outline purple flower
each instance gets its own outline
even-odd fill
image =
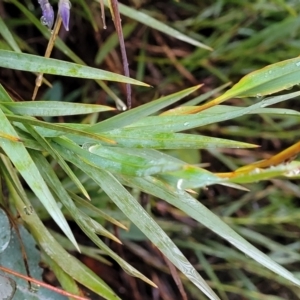
[[[52,7],[48,0],[38,0],[39,5],[40,4],[42,11],[42,15],[41,20],[42,24],[47,26],[50,30],[52,28],[54,21],[54,12]]]
[[[58,11],[62,19],[63,24],[66,30],[68,31],[69,29],[69,24],[70,12],[71,4],[69,0],[59,0],[58,9]]]

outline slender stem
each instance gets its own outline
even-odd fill
[[[61,26],[62,20],[60,16],[58,16],[55,23],[54,28],[52,32],[46,49],[44,57],[49,58],[53,49],[56,38],[59,32],[59,30]],[[38,90],[42,83],[43,79],[43,73],[39,73],[37,76],[35,83],[35,88],[33,93],[32,100],[35,100]]]
[[[34,283],[38,285],[39,286],[49,289],[55,292],[68,297],[72,297],[73,299],[84,300],[89,300],[89,298],[78,296],[62,290],[60,289],[45,283],[41,281],[25,275],[19,273],[10,269],[0,266],[0,270],[7,273],[11,274],[15,276]]]
[[[103,28],[105,29],[107,28],[106,26],[105,15],[105,11],[104,7],[103,0],[99,0],[101,11],[101,16],[103,24]]]

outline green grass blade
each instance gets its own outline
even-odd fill
[[[206,258],[201,251],[195,251],[195,253],[198,259],[200,264],[207,274],[211,281],[212,282],[213,282],[216,287],[217,290],[222,298],[220,299],[225,300],[229,300],[226,294],[223,289],[222,284],[220,281],[213,268],[213,264],[210,263]]]
[[[262,108],[254,110],[251,114],[268,114],[275,115],[292,116],[300,116],[300,112],[291,109],[275,108]]]
[[[48,256],[50,256],[60,267],[63,270],[68,274],[75,280],[99,295],[108,300],[120,300],[120,298],[108,287],[106,283],[102,280],[88,268],[78,260],[65,251],[44,226],[35,212],[29,215],[24,212],[24,204],[21,199],[14,195],[14,203],[22,218],[26,223],[35,239]]]
[[[270,179],[282,176],[293,177],[293,175],[298,175],[299,173],[300,162],[296,161],[293,162],[288,164],[284,164],[272,167],[265,169],[256,168],[253,170],[239,175],[237,171],[237,176],[233,176],[235,177],[229,180],[232,182],[238,183],[240,184],[251,183],[264,180],[270,180]]]
[[[190,88],[184,90],[159,99],[151,102],[130,110],[94,125],[87,131],[92,132],[98,132],[109,131],[113,129],[120,128],[125,127],[123,126],[129,125],[164,108],[178,101],[192,93],[200,87],[198,86]]]
[[[191,265],[172,241],[165,233],[140,205],[136,200],[120,183],[114,176],[109,173],[74,159],[73,162],[76,165],[92,178],[95,182],[99,184],[106,193],[115,203],[119,208],[130,220],[136,224],[139,228],[162,252],[168,259],[204,293],[211,299],[219,299],[215,293],[210,288],[203,279],[196,271],[192,265]]]
[[[152,133],[157,132],[176,132],[190,129],[221,122],[240,117],[247,114],[252,114],[255,110],[259,109],[285,101],[300,96],[300,92],[295,92],[287,94],[268,98],[267,98],[260,101],[248,107],[240,107],[238,108],[232,107],[229,111],[222,106],[216,106],[203,111],[197,114],[191,115],[159,116],[152,116],[139,120],[135,123],[134,123],[129,127],[133,128],[138,128],[139,130],[147,132],[149,129]]]
[[[41,154],[37,153],[33,153],[32,157],[33,157],[36,164],[40,166],[42,176],[45,180],[50,188],[54,191],[58,198],[68,210],[73,218],[80,227],[86,230],[91,231],[90,234],[95,234],[95,232],[102,235],[112,239],[118,242],[119,240],[109,232],[101,225],[96,222],[79,210],[77,208],[69,195],[62,185],[60,181],[57,177],[51,166],[47,161]]]
[[[95,15],[93,16],[91,9],[86,1],[82,0],[77,0],[78,2],[81,6],[83,11],[84,11],[86,18],[91,24],[93,28],[94,31],[97,32],[99,31],[98,24],[95,19]]]
[[[3,102],[13,102],[13,101],[2,85],[0,83],[0,101]]]
[[[93,205],[89,202],[88,202],[77,195],[73,193],[68,191],[69,194],[74,201],[79,205],[86,209],[89,213],[89,214],[93,213],[94,215],[95,216],[100,217],[123,229],[127,230],[126,226],[124,226],[124,225],[101,210]]]
[[[120,3],[119,4],[119,9],[121,14],[133,19],[147,26],[162,32],[171,36],[175,38],[191,44],[195,46],[209,50],[213,50],[210,47],[194,39],[189,37],[182,33],[157,20],[150,16],[140,11],[131,8]],[[108,7],[109,0],[104,0],[104,4]]]
[[[128,181],[132,187],[133,186],[147,193],[150,193],[161,199],[163,199],[169,203],[180,209],[193,218],[229,242],[241,251],[267,268],[297,285],[300,286],[300,280],[296,278],[293,274],[275,262],[239,235],[213,213],[198,201],[183,191],[170,188],[166,191],[165,184],[154,178],[149,177],[147,178],[128,178],[123,177],[124,181]]]
[[[155,161],[150,161],[138,156],[132,156],[125,154],[121,154],[113,151],[97,150],[98,145],[89,147],[99,154],[95,154],[91,151],[86,150],[65,138],[54,138],[55,143],[52,144],[55,149],[67,160],[71,161],[72,157],[70,156],[75,156],[78,160],[86,162],[90,164],[111,172],[125,174],[133,176],[148,176],[148,175],[160,172],[165,171],[177,170],[182,168],[182,164],[174,164],[173,162],[163,161],[159,164],[156,164]]]
[[[256,145],[235,141],[224,139],[191,134],[177,133],[160,132],[156,132],[152,133],[150,127],[147,131],[139,130],[121,130],[117,133],[110,133],[104,134],[107,138],[115,140],[119,146],[127,147],[164,149],[198,149],[221,148],[251,148],[256,147]]]
[[[148,85],[137,80],[110,72],[86,66],[68,62],[50,58],[42,57],[34,55],[14,52],[0,49],[0,66],[6,68],[39,73],[50,74],[88,79],[103,80],[114,81],[145,86],[149,86]]]
[[[224,84],[199,96],[191,100],[190,100],[183,104],[183,106],[192,106],[197,105],[200,103],[201,103],[214,95],[215,95],[219,93],[232,84],[231,83],[231,82]]]
[[[290,59],[273,64],[253,72],[249,74],[244,77],[236,84],[229,90],[218,98],[225,100],[234,97],[260,97],[278,92],[284,90],[289,90],[295,85],[300,84],[300,57],[295,57],[297,58]]]
[[[122,163],[125,168],[127,164],[136,169],[136,175],[139,176],[139,169],[141,172],[140,176],[146,176],[152,174],[166,172],[181,169],[183,165],[169,160],[164,157],[156,160],[151,159],[151,160],[143,155],[140,155],[136,152],[125,149],[122,152],[122,148],[108,147],[104,147],[100,145],[96,145],[89,147],[88,151],[99,156],[109,160]]]
[[[35,17],[20,1],[16,0],[10,0],[15,6],[19,8],[22,13],[29,19],[32,24],[34,24],[37,29],[43,34],[46,39],[50,39],[50,32],[47,28],[47,27],[41,24],[40,20]],[[56,47],[63,52],[62,53],[68,57],[76,63],[82,65],[86,65],[84,61],[79,57],[68,47],[66,45],[58,36],[55,43],[55,47]],[[100,80],[96,80],[96,81],[101,88],[115,101],[118,106],[118,104],[122,107],[123,103],[116,95],[104,82]]]
[[[87,229],[89,232],[89,234],[91,234],[97,237],[96,235],[100,235],[104,237],[108,238],[117,243],[122,244],[120,240],[113,234],[111,233],[106,229],[98,222],[83,212],[79,210],[78,210],[76,215],[74,216],[74,220],[82,227],[83,224],[84,226],[84,233]],[[81,221],[76,221],[79,220]]]
[[[96,65],[100,65],[110,52],[114,50],[119,44],[119,40],[116,32],[114,32],[106,40],[101,46],[95,58],[95,63]],[[128,23],[130,24],[125,24],[122,30],[123,30],[124,39],[126,39],[133,31],[137,26],[137,23]]]
[[[227,180],[223,179],[212,173],[204,169],[198,167],[192,166],[186,166],[183,170],[162,174],[160,174],[156,177],[174,187],[175,185],[178,189],[185,190],[185,189],[204,188],[210,185],[217,184],[226,183]]]
[[[31,101],[25,102],[14,102],[10,103],[6,102],[2,102],[0,101],[0,105],[7,107],[11,111],[16,114],[32,116],[64,116],[71,115],[86,114],[114,110],[114,108],[108,106],[100,105],[88,104],[74,103],[55,101],[41,101],[35,102]]]
[[[43,135],[42,131],[46,131],[47,134],[48,132],[48,136],[62,136],[68,134],[70,134],[83,137],[84,139],[88,139],[89,138],[95,141],[105,141],[109,143],[110,144],[114,144],[114,142],[112,141],[107,141],[107,138],[103,137],[100,135],[84,131],[78,130],[75,128],[78,126],[74,126],[69,124],[62,124],[58,123],[58,124],[41,121],[32,117],[28,117],[13,115],[10,114],[5,116],[11,121],[18,122],[22,124],[29,124],[37,127],[36,130],[42,135]],[[47,136],[46,133],[45,136]]]
[[[55,276],[64,290],[69,292],[75,295],[81,295],[81,291],[78,286],[75,280],[68,274],[53,260],[44,252],[42,252],[42,260],[49,266],[51,270],[55,275]]]
[[[25,125],[25,126],[28,131],[44,149],[43,150],[50,154],[56,161],[61,167],[81,192],[87,199],[91,199],[90,198],[86,190],[82,184],[65,161],[59,154],[56,150],[53,149],[49,142],[38,133],[33,127],[29,125]]]
[[[104,243],[93,231],[91,227],[92,226],[87,226],[90,224],[84,224],[83,222],[79,222],[80,227],[91,240],[101,249],[108,255],[118,263],[123,269],[127,273],[132,276],[139,278],[147,283],[152,286],[157,287],[153,282],[133,267],[119,256]]]
[[[0,139],[0,145],[6,154],[13,163],[24,179],[31,188],[32,190],[43,204],[49,213],[58,225],[74,245],[78,248],[76,241],[70,228],[57,204],[39,172],[31,157],[22,143],[18,142],[14,142],[7,140]],[[17,136],[16,132],[0,109],[0,127],[3,132],[7,134]]]
[[[81,244],[79,244],[82,255],[85,255],[91,257],[100,262],[111,267],[112,263],[102,256],[105,252],[101,250],[92,246],[85,246]],[[48,230],[52,236],[56,239],[63,248],[68,251],[76,251],[76,250],[69,240],[62,235],[52,230],[48,229]]]
[[[86,235],[107,254],[117,261],[128,273],[132,275],[140,278],[150,284],[154,285],[150,280],[135,269],[122,259],[99,239],[95,233],[99,233],[112,239],[118,242],[118,239],[114,237],[106,230],[102,226],[80,211],[77,208],[57,177],[49,164],[43,156],[39,154],[36,157],[36,163],[40,165],[42,174],[45,178],[50,187],[53,189],[61,201],[71,214],[73,218]]]
[[[22,52],[12,35],[9,29],[6,25],[1,16],[0,18],[0,35],[2,35],[2,36],[13,50],[20,53]]]
[[[130,219],[136,223],[144,234],[162,251],[167,258],[205,294],[211,299],[219,299],[216,295],[209,287],[203,279],[198,274],[190,263],[185,258],[180,251],[166,235],[162,229],[158,226],[127,191],[118,181],[111,176],[110,179],[105,173],[101,180],[102,186],[106,192],[119,207]]]

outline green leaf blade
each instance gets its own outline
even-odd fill
[[[101,132],[108,131],[126,126],[133,123],[162,109],[178,101],[192,93],[197,90],[200,86],[189,88],[184,90],[161,98],[136,108],[130,110],[118,115],[104,121],[96,124],[91,127],[88,131],[95,132]]]
[[[55,59],[42,57],[34,55],[14,52],[0,49],[0,66],[6,68],[24,71],[41,73],[73,77],[89,79],[113,81],[132,84],[140,85],[145,86],[149,86],[146,84],[141,82],[134,79],[106,71],[90,67],[68,62]]]
[[[300,57],[295,57],[297,58],[290,59],[273,64],[253,72],[245,76],[236,84],[221,97],[226,99],[234,97],[255,97],[259,98],[263,96],[268,95],[284,90],[289,90],[295,85],[300,84]]]
[[[40,174],[40,173],[26,149],[22,143],[18,142],[13,142],[8,140],[0,139],[0,145],[6,154],[12,162],[30,187],[43,204],[49,213],[58,225],[63,231],[73,244],[78,248],[78,246],[71,230],[66,220],[48,188]],[[0,127],[4,133],[11,135],[17,136],[16,132],[5,116],[0,109]]]
[[[244,253],[264,266],[269,269],[297,285],[300,286],[300,280],[296,278],[293,274],[275,262],[265,254],[260,251],[233,230],[228,225],[198,201],[185,192],[171,187],[167,191],[163,182],[151,177],[146,178],[134,178],[129,179],[123,178],[126,182],[126,180],[134,186],[148,193],[150,192],[157,197],[165,200],[169,203],[180,209],[199,222],[225,239]]]
[[[22,102],[14,102],[10,103],[6,102],[1,102],[1,99],[0,104],[6,107],[11,111],[16,114],[32,116],[63,116],[74,115],[85,114],[115,110],[114,108],[107,106],[90,104],[72,103],[56,101],[40,101],[32,102],[34,101]]]
[[[136,10],[124,5],[120,3],[119,5],[120,13],[139,22],[171,36],[183,41],[191,44],[198,47],[203,48],[207,50],[212,50],[212,48],[196,40],[191,38],[184,34],[159,21],[145,13]],[[108,6],[109,6],[109,0],[104,0],[104,4]]]

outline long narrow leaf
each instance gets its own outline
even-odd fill
[[[88,104],[74,103],[63,102],[57,101],[40,101],[36,102],[32,101],[24,102],[14,102],[10,103],[6,102],[1,102],[0,98],[0,103],[9,109],[14,113],[22,115],[35,116],[64,116],[71,115],[86,114],[105,111],[114,110],[114,108],[108,106]]]
[[[43,204],[49,213],[58,225],[63,231],[73,244],[78,248],[76,241],[70,228],[57,204],[40,174],[37,168],[29,154],[26,149],[22,143],[14,142],[7,140],[0,139],[0,145],[6,154],[13,163],[24,179],[31,188],[32,190]],[[16,132],[0,109],[0,128],[7,134],[17,136]]]
[[[252,245],[239,235],[213,213],[198,201],[182,190],[170,187],[167,191],[163,182],[151,177],[145,178],[130,178],[128,177],[123,180],[128,181],[131,185],[164,200],[177,207],[202,224],[229,242],[250,257],[274,272],[289,280],[300,287],[300,280],[298,279],[291,273],[271,259]]]
[[[252,113],[258,109],[266,107],[300,96],[300,92],[295,92],[287,94],[268,98],[267,98],[260,101],[250,106],[246,107],[242,107],[236,108],[234,107],[230,110],[225,110],[217,106],[213,107],[194,115],[152,116],[139,120],[135,123],[134,123],[129,127],[133,128],[137,128],[142,131],[150,130],[152,133],[157,132],[174,132],[186,130],[210,124],[221,122],[240,117],[241,116]]]
[[[108,300],[120,300],[120,298],[108,287],[106,283],[102,280],[88,268],[78,260],[65,251],[44,226],[35,212],[29,215],[24,212],[24,204],[19,197],[13,194],[14,201],[17,208],[22,218],[26,223],[29,228],[31,233],[35,238],[38,242],[41,248],[68,274],[74,279],[94,292]]]
[[[201,86],[196,86],[173,94],[148,103],[141,106],[125,112],[102,122],[98,123],[91,127],[88,131],[95,132],[99,132],[108,131],[113,129],[120,128],[133,123],[144,118],[145,117],[150,115],[178,101],[192,93],[197,90]]]
[[[115,141],[119,146],[140,148],[170,149],[198,149],[221,148],[252,148],[257,146],[252,144],[229,140],[199,135],[179,133],[157,132],[152,133],[149,127],[147,131],[139,130],[121,130],[117,133],[112,133],[104,134],[107,138]]]
[[[29,54],[19,53],[14,52],[0,49],[0,66],[6,68],[34,72],[64,76],[90,79],[105,80],[114,81],[133,84],[145,86],[149,86],[148,85],[139,81],[120,75],[106,71],[90,67],[68,62]]]
[[[13,101],[2,85],[0,83],[0,101],[3,102],[13,102]]]
[[[141,23],[174,37],[178,39],[191,44],[208,50],[213,50],[208,46],[207,46],[200,42],[193,39],[178,31],[163,23],[144,13],[131,8],[122,4],[118,4],[120,5],[120,13],[135,20]],[[103,0],[105,5],[109,6],[109,0]]]
[[[118,262],[124,269],[128,273],[139,278],[152,285],[155,286],[155,284],[141,273],[131,266],[114,252],[107,246],[102,242],[96,234],[99,229],[101,234],[110,238],[118,242],[119,240],[102,227],[89,217],[77,209],[75,205],[70,197],[51,168],[49,164],[46,160],[42,155],[36,153],[33,157],[35,157],[37,163],[41,164],[41,170],[44,177],[46,178],[47,182],[52,188],[65,206],[69,211],[76,222],[86,235],[97,245],[104,250],[106,254],[110,256]]]
[[[191,265],[172,241],[165,233],[140,205],[136,200],[120,183],[113,175],[108,172],[87,164],[77,159],[71,158],[72,162],[76,165],[92,178],[97,183],[101,186],[101,187],[125,215],[137,225],[140,229],[166,256],[171,262],[201,290],[211,299],[219,299],[215,293],[210,288],[200,275],[196,271],[192,265]]]
[[[15,52],[21,52],[21,50],[13,37],[13,36],[9,29],[6,25],[1,16],[0,18],[0,34],[6,41]]]

